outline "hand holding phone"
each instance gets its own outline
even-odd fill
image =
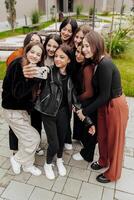
[[[42,79],[47,79],[48,74],[50,70],[47,66],[43,66],[41,67],[37,67],[37,73],[34,77]]]

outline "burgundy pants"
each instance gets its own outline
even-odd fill
[[[124,95],[121,96],[113,99],[109,101],[108,105],[103,106],[99,108],[98,113],[98,140],[99,152],[100,156],[98,161],[100,165],[104,167],[108,166],[108,169],[104,174],[105,177],[112,181],[115,181],[120,178],[121,174],[123,157],[124,148],[125,140],[125,134],[128,118],[128,106]]]

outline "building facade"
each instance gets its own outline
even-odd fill
[[[29,24],[31,23],[30,18],[31,12],[36,9],[38,9],[44,14],[46,18],[45,20],[47,20],[51,19],[52,12],[55,13],[57,13],[61,11],[65,13],[74,12],[76,11],[76,7],[79,5],[82,5],[83,9],[82,8],[82,12],[89,12],[89,9],[94,6],[94,1],[96,2],[96,6],[97,12],[100,12],[108,10],[108,11],[112,11],[113,5],[113,0],[15,0],[17,1],[16,8],[17,24],[15,25],[20,26],[22,26],[26,24],[26,17],[27,19],[27,23]],[[7,20],[7,15],[5,5],[5,0],[0,0],[0,14],[1,12],[0,21],[0,28],[1,32],[3,29],[5,30],[10,28],[8,23]],[[130,10],[133,5],[133,0],[124,0],[124,4],[126,5],[125,10],[126,12]],[[115,3],[115,10],[116,12],[120,12],[121,7],[122,3],[122,0],[116,0]]]

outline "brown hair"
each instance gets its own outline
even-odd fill
[[[80,31],[82,31],[84,35],[84,36],[92,30],[90,26],[85,24],[84,25],[80,25],[77,29],[75,33],[75,35]],[[74,37],[75,37],[75,36],[74,35]]]
[[[99,33],[92,30],[90,32],[85,35],[85,37],[84,37],[89,44],[92,52],[93,54],[93,62],[98,63],[100,61],[101,57],[101,56],[106,54],[104,40],[103,38]]]
[[[68,45],[64,43],[62,44],[58,47],[56,51],[59,49],[60,49],[67,55],[70,60],[70,64],[69,62],[66,68],[66,71],[68,75],[71,75],[71,69],[73,58],[73,52],[72,48]]]
[[[28,50],[29,52],[32,47],[37,45],[37,46],[41,48],[42,52],[41,59],[39,62],[38,64],[37,62],[38,66],[40,66],[44,65],[44,57],[45,53],[44,49],[43,44],[42,44],[38,42],[32,42],[27,45],[26,46],[24,49],[24,54],[22,64],[23,66],[29,63],[28,59],[27,61],[27,56]]]
[[[57,42],[58,45],[61,45],[62,43],[62,42],[61,38],[59,34],[49,34],[46,38],[44,44],[43,44],[45,52],[46,55],[44,56],[47,56],[47,52],[46,49],[47,43],[48,43],[50,39],[52,39],[56,42]]]
[[[58,47],[56,51],[59,49],[60,49],[68,56],[71,61],[72,59],[73,54],[72,56],[73,53],[72,48],[67,44],[63,44],[65,43],[62,44]]]
[[[33,35],[37,35],[40,39],[40,43],[43,43],[42,40],[41,36],[36,32],[31,32],[27,34],[25,38],[23,43],[23,47],[24,47],[31,42],[31,39]]]

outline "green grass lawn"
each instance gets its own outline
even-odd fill
[[[114,61],[120,71],[122,80],[122,84],[124,92],[126,96],[133,96],[134,98],[134,58],[133,54],[134,50],[134,39],[129,45],[124,55],[121,56],[123,57],[116,59],[114,59]]]
[[[6,70],[6,66],[5,62],[0,61],[0,80],[3,80]]]
[[[6,31],[2,32],[0,32],[0,39],[3,39],[9,37],[16,36],[21,34],[25,34],[23,32],[23,28],[18,28],[14,30],[14,32],[11,30]],[[40,30],[47,27],[55,22],[51,21],[48,21],[43,23],[42,23],[39,28],[38,30]],[[35,30],[37,31],[36,28]]]
[[[129,45],[127,51],[126,49],[126,53],[120,58],[113,59],[114,63],[116,64],[120,71],[122,80],[122,84],[124,92],[126,96],[130,96],[134,97],[134,58],[133,54],[134,50],[134,39]],[[0,62],[0,80],[2,80],[3,79],[5,74],[6,68],[5,62]]]

